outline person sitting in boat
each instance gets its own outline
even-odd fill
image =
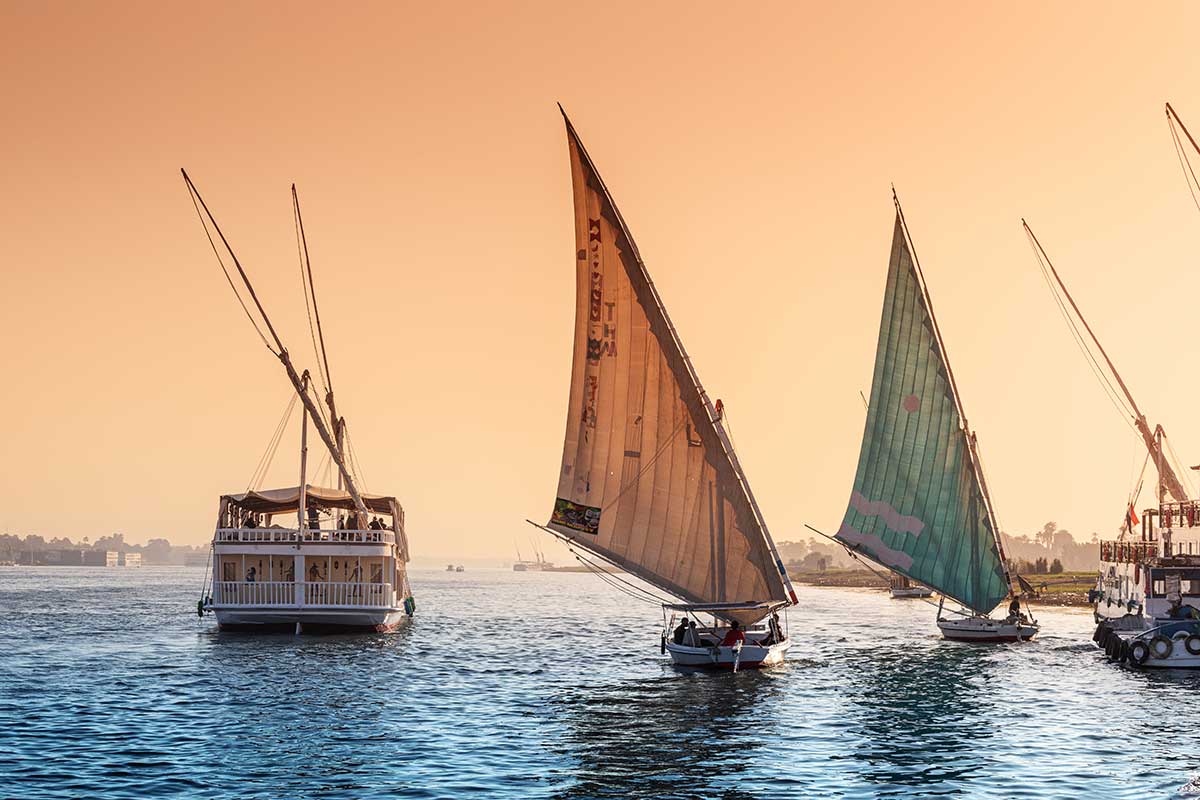
[[[721,647],[734,647],[736,644],[745,642],[745,635],[741,628],[740,623],[735,619],[721,642]]]
[[[382,524],[378,517],[372,517],[368,527],[371,530],[382,530]]]
[[[1173,598],[1168,612],[1168,616],[1173,619],[1200,620],[1200,611],[1189,604],[1183,606],[1181,598]]]
[[[683,645],[688,631],[688,624],[689,620],[685,616],[680,622],[673,632],[673,643],[677,645]]]
[[[258,523],[256,518],[257,514],[251,513],[247,515],[247,518],[244,523],[244,527],[248,529],[253,529],[258,527]]]
[[[308,506],[307,510],[308,526],[310,530],[320,530],[320,512],[316,504]]]
[[[772,645],[780,642],[784,640],[784,636],[781,628],[778,613],[773,613],[768,621],[768,637],[764,643],[768,645]]]

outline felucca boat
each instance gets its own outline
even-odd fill
[[[298,486],[275,489],[251,489],[221,497],[212,544],[211,582],[197,608],[200,616],[213,611],[221,628],[260,631],[276,628],[302,630],[391,630],[414,613],[415,607],[407,576],[408,551],[403,510],[395,497],[361,492],[347,438],[347,421],[337,413],[298,200],[294,185],[292,191],[298,240],[302,245],[302,274],[307,305],[311,298],[310,325],[315,317],[313,335],[329,422],[325,421],[309,371],[298,374],[288,352],[267,315],[247,275],[185,170],[182,175],[224,274],[267,348],[278,358],[302,405]],[[310,421],[328,452],[337,476],[337,487],[316,486],[307,482],[307,438]],[[255,475],[264,474],[295,403],[292,400]],[[239,292],[220,252],[227,253],[245,288],[250,302]]]
[[[1019,595],[1008,568],[978,454],[975,434],[970,430],[925,283],[897,198],[896,215],[868,413],[853,488],[844,520],[834,538],[855,553],[942,594],[936,623],[946,639],[980,642],[1008,642],[1033,638],[1039,625],[1012,606],[1006,619],[994,619],[989,615],[1006,597]],[[963,607],[963,612],[944,608],[947,598]]]
[[[781,663],[791,643],[775,612],[797,602],[793,589],[723,425],[721,402],[713,404],[704,390],[641,259],[630,232],[571,123],[564,114],[572,174],[576,240],[576,320],[566,431],[556,499],[547,530],[572,545],[634,576],[678,600],[663,600],[619,575],[604,574],[596,562],[577,553],[578,560],[621,589],[663,606],[662,650],[678,665],[735,669]]]

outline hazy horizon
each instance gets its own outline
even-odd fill
[[[1108,403],[1060,319],[1019,223],[1029,220],[1151,422],[1163,424],[1184,463],[1200,462],[1200,422],[1189,406],[1200,382],[1184,359],[1188,297],[1199,295],[1200,216],[1183,179],[1162,110],[1168,99],[1193,130],[1200,125],[1200,85],[1190,37],[1200,10],[1181,3],[1106,15],[1083,3],[1009,9],[937,3],[917,8],[769,4],[691,13],[626,4],[596,11],[547,3],[470,9],[370,3],[334,10],[320,5],[181,8],[142,3],[50,7],[10,3],[3,33],[5,187],[0,206],[6,251],[0,291],[7,302],[0,368],[13,384],[0,401],[7,426],[0,527],[25,535],[209,541],[220,494],[243,491],[292,392],[277,361],[261,345],[223,279],[178,173],[186,167],[248,270],[299,367],[315,368],[301,293],[288,186],[298,184],[339,407],[346,415],[369,491],[396,495],[404,506],[414,558],[511,559],[533,533],[552,561],[569,556],[523,521],[547,519],[554,499],[566,411],[574,307],[571,187],[561,101],[617,201],[710,396],[723,399],[739,456],[776,540],[808,538],[802,523],[835,530],[853,482],[882,300],[897,185],[972,426],[977,432],[1002,529],[1018,536],[1053,520],[1082,540],[1114,533],[1145,449]],[[296,414],[264,484],[296,485]]]

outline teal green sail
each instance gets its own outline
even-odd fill
[[[867,418],[852,494],[837,539],[873,561],[928,586],[980,613],[991,612],[1009,593],[1009,581],[970,432],[966,431],[949,369],[898,208]]]

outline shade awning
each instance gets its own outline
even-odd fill
[[[767,611],[791,604],[787,602],[771,601],[764,601],[760,602],[733,602],[698,604],[663,604],[664,609],[693,612],[717,613],[731,611]]]
[[[300,496],[299,486],[275,489],[254,491],[223,496],[222,500],[240,508],[257,513],[276,514],[298,511]],[[306,484],[306,505],[349,510],[355,510],[356,506],[352,496],[346,491]],[[364,494],[360,497],[369,510],[376,513],[393,514],[393,509],[399,507],[395,497]]]

